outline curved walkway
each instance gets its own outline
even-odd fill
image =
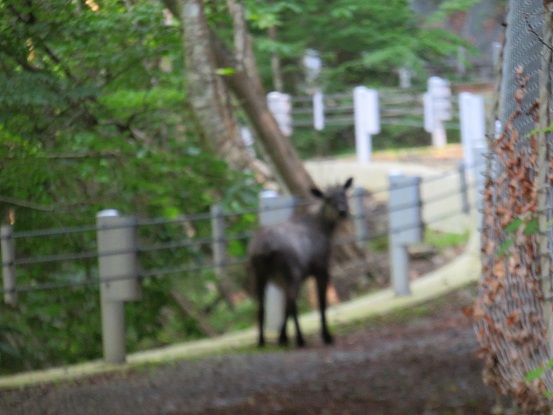
[[[401,308],[415,305],[443,295],[458,288],[478,280],[480,273],[479,235],[475,232],[471,237],[464,253],[455,260],[441,268],[411,283],[412,294],[408,296],[396,297],[390,288],[365,295],[347,303],[339,304],[328,309],[329,324],[334,325],[355,322],[373,316],[382,315]],[[187,358],[193,358],[215,353],[223,352],[254,345],[257,339],[257,330],[253,328],[246,330],[227,334],[214,339],[199,340],[129,355],[126,365],[115,366],[96,361],[65,367],[13,375],[0,378],[0,388],[12,387],[35,383],[65,380],[82,376],[136,366]],[[319,329],[319,313],[311,312],[301,317],[302,329],[307,333],[316,333]]]
[[[464,253],[455,260],[439,269],[411,283],[412,295],[399,297],[395,295],[391,289],[384,289],[329,308],[327,317],[331,325],[350,323],[421,303],[440,296],[479,279],[481,271],[480,256],[480,238],[478,232],[473,232]],[[251,329],[226,334],[214,339],[207,339],[179,344],[129,355],[125,365],[108,365],[100,361],[96,361],[60,368],[17,374],[0,378],[0,389],[35,383],[58,381],[109,371],[141,365],[202,356],[254,345],[257,340],[257,328]],[[380,162],[367,165],[361,165],[355,162],[345,161],[323,161],[306,163],[307,168],[319,185],[333,184],[344,177],[353,176],[357,184],[373,191],[387,189],[387,176],[390,170],[399,170],[405,173],[427,177],[436,177],[441,172],[430,167],[395,163],[384,163]],[[443,226],[444,230],[465,232],[473,222],[467,215],[448,217]],[[301,316],[302,329],[308,334],[319,331],[319,316],[316,311]],[[451,199],[446,199],[426,215],[435,215],[440,212],[445,212],[453,206],[459,206],[460,201],[458,197]],[[458,179],[453,175],[445,175],[444,180],[450,181],[433,187],[451,189]],[[435,190],[422,186],[423,198],[432,196]]]

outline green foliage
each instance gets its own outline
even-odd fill
[[[469,234],[470,233],[466,232],[461,234],[455,233],[438,232],[430,229],[426,229],[424,237],[425,242],[441,250],[447,248],[459,246],[464,245],[468,242]]]
[[[300,3],[280,2],[261,2],[252,0],[247,2],[249,20],[255,35],[255,47],[258,53],[258,62],[268,85],[270,84],[269,53],[277,52],[283,60],[283,72],[286,83],[285,90],[294,93],[306,87],[300,62],[307,47],[321,52],[324,68],[320,82],[325,92],[341,91],[345,88],[361,84],[384,85],[397,84],[396,70],[400,67],[407,67],[422,75],[428,63],[437,64],[440,60],[457,52],[459,45],[473,51],[468,43],[435,25],[436,20],[443,21],[447,15],[460,10],[464,10],[474,4],[475,0],[450,0],[443,2],[433,17],[420,16],[413,12],[409,0],[378,0],[367,2],[352,0],[338,0],[328,1],[312,0]],[[277,28],[277,40],[266,40],[265,29],[272,26]]]
[[[543,367],[540,367],[532,370],[526,374],[525,379],[526,380],[530,382],[540,378],[542,376],[549,370],[553,367],[553,360],[549,360]]]
[[[0,0],[0,222],[15,222],[15,231],[55,228],[93,223],[98,210],[115,207],[125,214],[173,219],[185,214],[206,212],[211,204],[219,201],[227,212],[257,205],[257,188],[246,173],[229,171],[227,165],[204,151],[185,102],[180,27],[163,25],[163,5],[158,0],[135,0],[131,6],[118,0],[96,1],[98,8],[94,10],[90,2],[61,0],[41,1]],[[298,61],[307,46],[322,52],[327,71],[324,76],[328,92],[372,79],[386,84],[394,67],[407,62],[415,69],[431,58],[448,54],[457,41],[436,29],[422,29],[410,11],[407,0],[362,2],[349,0],[295,2],[247,0],[247,16],[254,33],[262,73],[268,78],[268,55],[276,50],[285,59],[284,72],[293,92],[301,86]],[[18,307],[2,306],[0,314],[0,372],[70,363],[100,356],[99,307],[97,284],[98,272],[94,257],[78,261],[44,262],[17,268],[18,285],[68,285],[85,282],[84,286],[21,293]],[[144,281],[144,301],[126,306],[129,351],[201,335],[194,321],[178,312],[168,292],[182,281],[199,303],[210,300],[212,274],[177,273]],[[47,237],[17,239],[16,258],[92,252],[97,248],[94,231]],[[209,233],[209,222],[192,224],[170,223],[155,227],[140,227],[140,246],[150,246],[176,240],[186,240],[188,229],[200,239]],[[202,247],[165,251],[158,255],[143,254],[140,265],[149,270],[203,261],[209,249]],[[204,3],[212,24],[230,40],[231,22],[224,1]],[[256,220],[253,215],[228,218],[227,227],[230,233],[247,232]],[[349,135],[340,129],[325,131],[324,146],[333,151],[346,151],[340,139]],[[244,256],[245,241],[232,241],[229,248],[231,255]],[[298,138],[298,147],[306,149],[319,137],[306,135]],[[280,36],[275,42],[266,38],[265,30],[276,25]],[[251,313],[251,305],[246,302],[237,314]],[[216,324],[229,327],[232,319],[221,318]],[[220,75],[230,75],[228,68],[220,68]]]
[[[208,211],[210,205],[222,200],[226,209],[251,208],[256,202],[257,188],[246,173],[229,171],[226,164],[203,150],[188,115],[182,72],[179,28],[163,25],[162,5],[159,1],[139,0],[127,9],[121,1],[112,0],[98,1],[99,11],[92,11],[85,3],[54,0],[49,2],[0,0],[0,206],[0,222],[14,221],[15,232],[93,224],[98,210],[112,208],[144,218],[158,217],[172,219],[182,215]],[[97,262],[95,258],[85,258],[78,261],[60,261],[17,266],[17,277],[19,286],[88,284],[84,286],[19,293],[20,305],[14,307],[0,306],[0,373],[69,363],[101,357],[101,344]],[[128,351],[199,336],[200,332],[194,321],[179,312],[169,294],[176,281],[195,276],[178,274],[144,280],[144,301],[126,305]],[[16,239],[16,258],[96,252],[96,235],[92,231],[58,236]],[[202,259],[209,253],[205,246],[197,249],[166,250],[155,255],[141,254],[141,267],[147,270],[178,266]],[[139,228],[140,246],[151,246],[170,241],[187,239],[181,223]],[[228,232],[242,232],[255,220],[249,217],[229,220]],[[191,224],[198,238],[209,233],[209,222]],[[231,249],[238,254],[245,252],[244,242],[236,242]]]

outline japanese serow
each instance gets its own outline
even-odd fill
[[[258,303],[259,347],[264,346],[265,342],[263,325],[265,316],[264,299],[266,285],[270,280],[282,288],[286,299],[284,320],[279,337],[279,344],[284,345],[288,343],[286,324],[289,317],[293,319],[296,331],[296,342],[299,347],[306,345],[298,321],[297,300],[301,285],[309,276],[313,276],[316,281],[320,311],[322,340],[327,344],[331,344],[333,339],[327,327],[326,314],[326,293],[330,277],[329,270],[332,237],[339,222],[347,217],[349,212],[348,200],[346,192],[351,186],[354,179],[350,178],[344,184],[331,187],[324,192],[316,188],[311,188],[311,194],[321,201],[320,206],[313,212],[302,214],[282,223],[258,229],[251,240],[248,250],[250,276],[253,280]]]

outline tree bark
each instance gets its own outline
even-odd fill
[[[202,332],[210,337],[217,337],[220,333],[216,330],[213,327],[209,322],[206,316],[201,313],[194,304],[183,295],[179,292],[172,290],[170,293],[175,302],[179,305],[184,314],[193,319],[198,325]]]
[[[246,114],[256,134],[257,142],[261,146],[263,153],[284,190],[298,197],[306,199],[311,197],[310,190],[315,184],[288,138],[283,135],[275,119],[268,108],[253,55],[251,44],[244,19],[243,4],[237,0],[227,0],[227,4],[233,19],[235,52],[233,52],[208,26],[201,0],[163,0],[165,5],[174,15],[179,16],[183,27],[183,42],[186,57],[188,98],[200,125],[214,152],[222,157],[234,168],[244,168],[247,164],[243,156],[246,152],[242,141],[238,138],[237,123],[230,106],[229,89]],[[353,260],[364,263],[364,253],[353,244],[338,246],[336,250],[337,263],[343,263]],[[217,68],[231,69],[223,75],[217,74]]]
[[[235,55],[220,38],[209,29],[201,0],[163,0],[166,7],[179,18],[183,27],[183,42],[187,72],[187,82],[188,98],[198,123],[202,127],[207,147],[227,161],[232,168],[241,169],[252,166],[252,162],[247,160],[245,148],[239,134],[238,124],[231,108],[229,95],[226,87],[232,91],[247,115],[264,152],[268,158],[267,162],[272,165],[273,171],[287,192],[304,198],[309,197],[309,190],[314,184],[290,142],[281,132],[279,127],[268,108],[257,70],[244,20],[243,5],[235,0],[228,0],[233,19],[234,26],[238,29],[235,38],[235,44],[240,44],[238,54],[243,61],[238,62]],[[217,73],[218,68],[232,69],[223,76]]]
[[[223,42],[212,32],[212,42],[217,64],[221,67],[231,67],[235,69],[231,74],[223,77],[225,83],[237,98],[239,103],[247,114],[251,124],[268,155],[272,165],[290,193],[303,198],[310,197],[309,189],[314,186],[314,182],[304,167],[289,139],[283,135],[276,121],[268,108],[264,95],[259,94],[257,88],[251,88],[257,82],[251,79],[258,74],[249,75],[244,69],[240,69],[233,54]]]
[[[166,0],[165,4],[181,21],[187,81],[188,100],[190,104],[197,122],[201,127],[203,140],[205,147],[225,160],[231,168],[238,169],[251,168],[251,160],[246,151],[240,132],[240,127],[233,111],[228,94],[221,78],[216,71],[217,67],[211,44],[209,31],[201,0],[180,0],[174,1]]]

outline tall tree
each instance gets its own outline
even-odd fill
[[[243,5],[239,1],[229,0],[228,5],[233,20],[235,45],[233,51],[209,26],[202,0],[164,0],[165,5],[181,21],[183,28],[183,47],[185,55],[187,82],[189,89],[188,99],[196,114],[196,118],[204,131],[206,140],[212,142],[214,148],[229,148],[238,143],[234,133],[237,129],[236,119],[226,112],[230,111],[228,90],[232,92],[246,114],[256,134],[257,138],[277,177],[289,192],[301,197],[307,197],[314,182],[305,169],[292,144],[282,133],[267,105],[255,64],[244,17]],[[217,120],[221,124],[214,129],[213,125]]]
[[[180,50],[181,34],[175,27],[163,25],[163,9],[157,0],[127,2],[125,6],[120,0],[76,1],[0,0],[0,223],[13,223],[16,231],[21,231],[91,224],[98,210],[111,208],[141,217],[162,217],[170,221],[182,214],[206,211],[214,201],[251,208],[257,200],[257,187],[239,169],[231,170],[223,161],[200,149],[184,99]],[[97,275],[95,258],[17,266],[18,286],[59,285],[72,287],[65,289],[39,290],[20,294],[21,307],[0,306],[0,371],[68,363],[100,356],[98,294],[92,282]],[[188,283],[187,274],[181,273],[178,279],[166,278],[146,279],[144,284],[145,302],[129,304],[126,311],[130,335],[128,346],[132,350],[198,335],[197,327],[190,318],[183,318],[170,294],[177,283]],[[17,258],[88,252],[95,250],[94,233],[62,233],[57,237],[19,239],[16,245]],[[141,242],[147,245],[182,239],[184,234],[208,237],[209,225],[203,222],[179,223],[142,228]],[[179,266],[192,260],[200,261],[205,253],[200,249],[186,248],[140,257],[144,269]],[[242,218],[226,222],[229,228],[247,227]],[[185,292],[204,290],[196,277]],[[19,350],[18,356],[5,357],[6,344]],[[237,256],[241,256],[245,245],[238,241],[232,246]],[[169,62],[174,62],[175,70],[171,72]]]

